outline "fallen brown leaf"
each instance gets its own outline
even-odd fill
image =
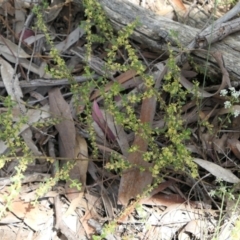
[[[118,203],[126,206],[131,198],[135,198],[138,194],[142,194],[144,189],[152,182],[152,173],[148,170],[151,164],[143,160],[143,155],[147,150],[148,144],[148,140],[147,140],[141,136],[143,129],[138,129],[140,130],[136,133],[133,145],[138,147],[138,151],[133,152],[128,155],[128,160],[131,164],[145,168],[146,169],[143,173],[137,168],[133,168],[124,172],[121,179],[118,196]],[[152,126],[153,119],[155,114],[156,104],[156,97],[155,96],[143,99],[141,109],[140,115],[140,119],[141,123],[146,123]],[[161,81],[163,77],[167,71],[167,67],[163,67],[162,65],[158,67],[159,70],[155,85],[155,88],[158,89]]]
[[[136,71],[132,70],[128,70],[127,72],[123,73],[115,79],[117,82],[121,84],[127,81],[135,76],[136,76]],[[96,90],[92,96],[91,96],[90,100],[93,100],[100,96],[100,92],[98,89],[97,92]],[[105,88],[105,92],[109,91],[111,88],[113,84],[113,82],[109,82],[111,83],[106,84]]]

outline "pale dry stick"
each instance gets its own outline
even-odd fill
[[[22,80],[24,81],[19,81],[19,84],[21,88],[37,87],[50,86],[68,85],[71,84],[68,79],[64,78],[64,79],[53,80],[39,79],[35,79],[30,81]],[[92,79],[96,79],[100,76],[96,74],[91,75],[93,76],[79,76],[73,77],[76,83],[80,83],[85,82]],[[0,88],[5,88],[4,84],[1,80],[0,83]]]
[[[204,33],[201,33],[196,39],[196,43],[195,47],[198,48],[204,48],[214,43],[223,39],[229,35],[240,30],[240,18],[238,18],[231,21],[224,23],[219,24],[214,27],[208,31],[204,31]]]
[[[211,45],[212,44],[217,41],[221,40],[232,33],[233,33],[240,30],[240,18],[227,22],[230,18],[231,19],[240,12],[240,1],[237,5],[223,16],[217,20],[211,25],[205,29],[200,32],[196,38],[191,41],[186,48],[188,52],[190,52],[194,50],[204,48]],[[176,62],[178,65],[182,65],[186,62],[187,58],[187,54],[186,53],[182,53],[177,57]]]
[[[68,79],[52,80],[38,79],[36,79],[29,82],[27,81],[20,81],[20,87],[22,88],[35,87],[50,86],[69,85],[70,83]],[[95,75],[88,77],[83,76],[75,77],[74,78],[76,82],[77,83],[86,82],[87,80],[96,79],[99,77],[99,76],[95,74]],[[49,98],[48,96],[47,96],[39,100],[37,100],[29,101],[28,104],[35,104]],[[70,93],[63,94],[64,97],[70,96],[72,95],[71,91]],[[5,87],[3,82],[0,81],[0,88],[3,87]]]
[[[220,24],[225,23],[229,20],[233,18],[235,16],[240,12],[240,0],[233,8],[220,18],[214,22],[213,27],[214,27]],[[207,32],[212,29],[212,26],[209,26],[209,27],[205,29],[202,33],[204,34],[204,31],[208,31]]]
[[[212,31],[212,29],[219,27],[219,25],[220,25],[227,22],[227,21],[231,19],[235,16],[240,12],[240,2],[237,3],[239,4],[236,4],[233,8],[220,18],[217,20],[210,26],[203,30],[203,31],[199,34],[203,36],[207,34]]]

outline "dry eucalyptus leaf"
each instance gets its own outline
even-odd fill
[[[83,36],[84,32],[84,30],[79,27],[76,28],[76,29],[69,34],[65,40],[59,43],[54,47],[61,52],[64,52],[65,51],[71,46],[75,43]]]
[[[230,183],[239,183],[240,179],[234,175],[231,171],[227,170],[216,164],[202,159],[196,158],[194,158],[193,161],[216,177]]]
[[[2,79],[9,96],[11,96],[11,99],[14,100],[20,101],[20,100],[23,96],[21,88],[20,89],[18,78],[16,74],[14,78],[14,70],[12,66],[6,61],[2,58],[0,56],[0,62],[1,66],[0,68]]]
[[[18,61],[21,66],[30,71],[37,74],[38,75],[42,78],[51,78],[51,75],[47,73],[46,73],[45,69],[47,64],[44,62],[42,62],[40,66],[38,66],[35,64],[26,59],[20,57]],[[13,56],[6,53],[2,53],[2,54],[8,61],[12,63],[16,63],[17,58]]]
[[[72,159],[74,158],[75,138],[76,134],[74,123],[69,105],[65,100],[63,97],[61,92],[59,88],[54,88],[49,91],[49,97],[50,109],[53,116],[60,119],[62,121],[55,125],[55,126],[59,133],[59,140],[60,148],[59,146],[60,152],[60,157],[62,157]]]
[[[29,38],[24,39],[24,42],[29,45],[34,44],[32,43],[36,42],[41,39],[45,37],[45,35],[43,34],[38,34],[36,35],[27,37]]]
[[[30,58],[30,55],[29,55],[22,49],[17,45],[2,36],[0,38],[0,54],[2,53],[6,53],[12,56],[22,58]]]
[[[33,138],[33,136],[32,132],[30,128],[28,128],[22,132],[21,136],[23,137],[24,141],[35,157],[36,156],[41,156],[42,154],[39,150],[35,143],[34,142],[32,136]]]

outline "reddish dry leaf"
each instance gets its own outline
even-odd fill
[[[161,193],[157,194],[148,199],[144,199],[140,202],[143,204],[151,205],[162,206],[169,206],[173,204],[177,204],[186,202],[186,200],[179,195],[177,194],[166,194]]]
[[[77,189],[71,188],[72,189],[67,189],[67,198],[72,201],[71,202],[67,210],[64,214],[64,217],[68,217],[69,215],[73,214],[76,209],[81,205],[81,201],[85,201],[83,199],[84,193],[83,191],[79,192]]]
[[[185,14],[183,13],[185,13],[187,9],[186,8],[182,1],[183,0],[170,0],[170,2],[174,7],[174,9],[179,13]]]
[[[119,204],[127,205],[130,199],[135,197],[143,192],[147,185],[151,184],[152,180],[152,176],[151,172],[147,169],[151,166],[151,164],[143,160],[143,153],[147,151],[148,144],[147,140],[141,137],[141,129],[138,134],[137,132],[134,140],[133,145],[138,147],[138,151],[130,153],[128,157],[128,161],[132,164],[143,167],[147,170],[142,172],[137,168],[125,171],[122,176],[119,189],[118,200]],[[155,112],[156,100],[153,96],[152,98],[148,98],[144,99],[142,105],[141,110],[140,119],[142,123],[147,123],[152,124],[153,119]]]
[[[169,187],[173,185],[175,181],[171,180],[167,180],[169,181],[164,181],[161,183],[160,183],[158,187],[154,189],[153,190],[149,195],[149,196],[144,199],[141,200],[142,203],[144,203],[144,201],[149,199],[153,197],[155,195],[159,193]]]
[[[138,194],[142,194],[144,189],[150,184],[152,183],[152,174],[148,169],[153,165],[143,160],[143,155],[147,150],[148,145],[148,141],[141,136],[142,130],[141,128],[138,133],[136,133],[134,141],[132,146],[137,146],[138,151],[133,152],[128,155],[128,160],[131,164],[145,168],[146,170],[143,172],[140,171],[139,168],[133,168],[124,172],[121,179],[118,196],[118,203],[126,206],[131,198],[135,198]],[[156,100],[155,96],[150,98],[145,98],[142,103],[140,115],[140,119],[141,123],[146,124],[146,123],[152,126],[153,119],[155,114],[156,104]],[[167,71],[167,67],[162,65],[157,66],[159,70],[157,80],[156,78],[155,88],[158,89],[160,85],[162,79]]]
[[[26,39],[32,36],[35,36],[35,34],[33,30],[28,29],[24,29],[23,35],[21,41],[24,41],[25,43],[25,39]],[[19,39],[22,34],[22,30],[19,34]]]
[[[136,76],[136,71],[132,70],[128,70],[128,71],[124,73],[117,77],[116,78],[115,80],[120,84],[121,84],[127,81],[135,76]],[[99,90],[97,90],[97,92],[96,90],[92,96],[91,96],[90,100],[94,100],[95,99],[101,95]],[[113,82],[109,82],[111,83],[106,84],[105,88],[105,92],[109,91],[111,88],[113,84]]]

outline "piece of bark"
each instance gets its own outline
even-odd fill
[[[168,43],[170,42],[175,51],[179,51],[177,43],[184,47],[189,45],[189,44],[201,31],[201,30],[179,23],[157,15],[150,11],[139,6],[133,4],[126,0],[114,0],[110,1],[106,0],[99,0],[99,2],[102,6],[114,29],[118,31],[128,24],[138,19],[139,24],[136,28],[131,38],[154,51],[158,51],[160,55],[163,52],[168,51]],[[240,80],[240,62],[238,61],[240,49],[240,35],[235,33],[230,36],[228,36],[221,41],[210,46],[210,51],[221,51],[224,59],[226,68],[228,71],[232,80]],[[194,51],[193,57],[195,62],[201,66],[205,66],[208,58],[208,70],[210,75],[217,75],[220,73],[220,69],[213,58],[209,58],[208,51],[198,50],[200,51]],[[77,0],[73,0],[78,6],[82,5]],[[173,36],[172,32],[176,32],[177,39]]]

